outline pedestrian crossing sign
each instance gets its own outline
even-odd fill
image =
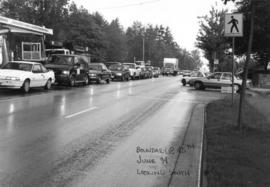
[[[236,13],[234,14],[225,14],[225,37],[242,37],[243,35],[243,14]]]

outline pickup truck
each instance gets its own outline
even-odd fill
[[[138,66],[134,63],[123,63],[123,65],[128,67],[130,74],[131,79],[137,79],[135,78],[139,79],[140,78],[141,70],[139,66]]]

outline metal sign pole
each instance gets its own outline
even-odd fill
[[[235,44],[235,37],[233,37],[232,40],[232,107],[234,104],[234,58]]]

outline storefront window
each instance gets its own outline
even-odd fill
[[[22,42],[22,60],[41,60],[41,43]]]

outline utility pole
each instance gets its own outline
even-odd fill
[[[237,125],[239,129],[243,129],[242,116],[242,112],[243,104],[245,100],[246,84],[247,77],[248,71],[248,65],[250,61],[250,57],[252,49],[253,38],[254,26],[254,21],[255,9],[254,2],[251,1],[253,0],[250,0],[251,10],[251,19],[250,32],[248,46],[247,57],[246,61],[244,65],[244,70],[243,74],[244,74],[243,78],[241,91],[239,105],[238,119],[238,123]]]
[[[142,53],[142,60],[145,61],[145,39],[143,35],[143,40]]]
[[[235,37],[233,37],[232,40],[232,45],[233,43],[232,50],[232,96],[231,94],[232,100],[232,107],[234,104],[234,55],[235,51],[234,53],[235,49]]]

